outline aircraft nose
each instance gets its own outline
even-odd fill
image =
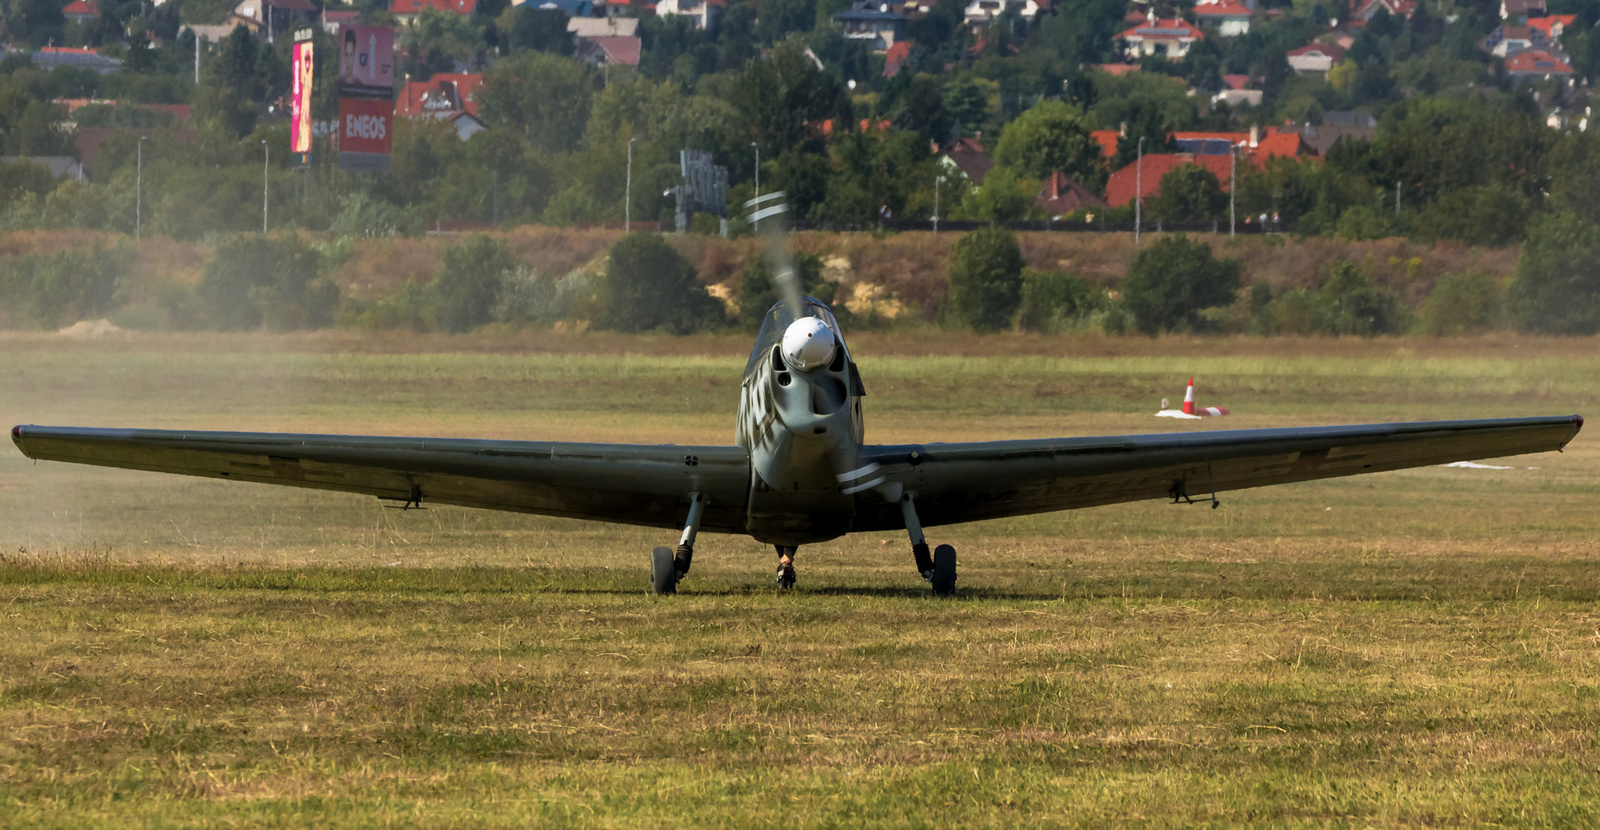
[[[824,321],[813,317],[805,317],[792,322],[784,332],[782,350],[784,360],[797,370],[808,371],[828,364],[833,357],[836,345],[832,330]]]

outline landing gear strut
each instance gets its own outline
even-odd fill
[[[793,560],[798,548],[794,546],[775,545],[779,557],[777,569],[776,583],[779,590],[787,590],[793,588],[796,582],[796,572],[794,567]]]
[[[913,556],[918,573],[930,583],[936,596],[945,597],[953,595],[956,581],[956,551],[951,545],[939,545],[931,556],[914,505],[914,494],[905,493],[900,502],[901,510],[912,545]]]
[[[692,561],[693,547],[706,500],[699,492],[690,494],[690,507],[684,530],[676,550],[663,546],[656,547],[652,552],[651,565],[651,576],[652,592],[657,595],[675,595],[678,583],[688,574]]]

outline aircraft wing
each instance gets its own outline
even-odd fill
[[[1584,419],[1575,416],[1202,432],[967,443],[866,447],[866,458],[880,464],[879,475],[913,493],[921,523],[931,526],[1157,498],[1206,500],[1215,492],[1561,449],[1578,433]],[[855,530],[886,530],[904,527],[898,507],[867,491],[859,495]]]
[[[749,454],[740,447],[606,444],[522,441],[15,426],[12,441],[29,458],[358,493],[406,504],[446,504],[681,529],[687,516],[690,494],[698,491],[708,498],[701,530],[736,532],[743,530],[750,480]]]

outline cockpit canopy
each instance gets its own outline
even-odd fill
[[[765,316],[745,371],[747,376],[758,363],[769,355],[775,346],[781,345],[785,333],[794,321],[787,303],[780,301],[771,308]],[[848,351],[838,323],[828,306],[812,297],[805,297],[803,305],[803,316],[819,319],[831,329],[837,341],[838,352],[848,361]]]

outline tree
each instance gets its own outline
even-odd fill
[[[814,27],[817,15],[816,8],[816,0],[763,0],[757,20],[755,31],[757,38],[763,43],[772,44],[782,40],[791,32],[808,32]]]
[[[972,231],[956,243],[949,270],[950,293],[943,308],[946,319],[958,325],[982,332],[993,331],[1009,327],[1021,301],[1023,260],[1015,235],[1003,228],[989,227]]]
[[[675,250],[658,234],[635,233],[623,238],[612,247],[605,273],[598,286],[593,324],[597,329],[630,332],[662,330],[676,334],[683,334],[720,324],[724,315],[721,305],[698,280],[695,266]]]
[[[994,223],[1010,222],[1024,219],[1032,207],[1038,184],[1020,179],[1008,168],[996,166],[985,175],[982,185],[965,205],[970,204],[970,211],[980,219]]]
[[[1138,330],[1150,336],[1169,330],[1199,330],[1205,325],[1200,313],[1208,308],[1231,304],[1240,286],[1241,265],[1232,258],[1215,258],[1209,245],[1181,234],[1162,237],[1155,244],[1136,255],[1120,285],[1124,300],[1132,314]]]
[[[1166,222],[1201,222],[1220,218],[1227,212],[1228,200],[1216,176],[1209,170],[1197,164],[1187,163],[1175,167],[1161,178],[1157,195],[1149,201],[1150,214],[1155,220]]]
[[[430,285],[437,298],[436,313],[440,327],[452,333],[466,332],[491,321],[508,274],[515,270],[516,264],[508,246],[502,241],[483,235],[474,235],[461,244],[443,251],[441,270]]]
[[[406,67],[414,80],[426,81],[436,73],[450,71],[459,63],[471,63],[482,42],[482,34],[471,17],[424,4],[414,24],[401,29],[406,49]]]
[[[1043,180],[1058,170],[1090,190],[1099,190],[1104,176],[1100,145],[1090,137],[1090,126],[1082,109],[1047,98],[1019,116],[1006,127],[997,146],[994,158],[997,164],[1011,167],[1024,177]]]
[[[1331,268],[1327,279],[1318,294],[1320,308],[1318,327],[1324,333],[1368,337],[1397,332],[1404,327],[1407,315],[1397,296],[1377,285],[1367,270],[1348,260],[1338,260]]]
[[[584,132],[596,86],[596,77],[588,67],[558,55],[533,51],[525,51],[501,59],[486,73],[484,85],[477,94],[481,113],[490,125],[508,128],[519,132],[537,149],[547,153],[566,152],[576,147]]]
[[[6,24],[11,37],[21,40],[34,47],[42,46],[52,40],[60,43],[67,23],[63,11],[65,5],[55,0],[11,0],[6,18]]]
[[[1525,331],[1570,335],[1590,335],[1600,332],[1600,228],[1567,212],[1556,212],[1540,217],[1531,223],[1509,292],[1509,301],[1519,327]]]
[[[556,9],[536,9],[527,4],[510,8],[503,13],[500,19],[506,44],[512,50],[529,49],[567,55],[573,54],[573,38],[567,31],[568,19],[565,13]]]
[[[302,244],[295,237],[275,238],[255,234],[233,236],[219,245],[212,259],[205,267],[197,290],[202,301],[208,306],[213,324],[221,330],[249,329],[263,325],[280,330],[323,327],[331,324],[339,296],[338,285],[320,276],[321,257],[316,250]]]
[[[771,265],[767,257],[756,257],[740,273],[739,313],[738,320],[741,326],[752,331],[758,329],[768,311],[783,297],[772,277]],[[831,305],[837,285],[822,280],[823,265],[820,258],[813,254],[801,252],[794,257],[794,266],[801,283],[801,292]]]

